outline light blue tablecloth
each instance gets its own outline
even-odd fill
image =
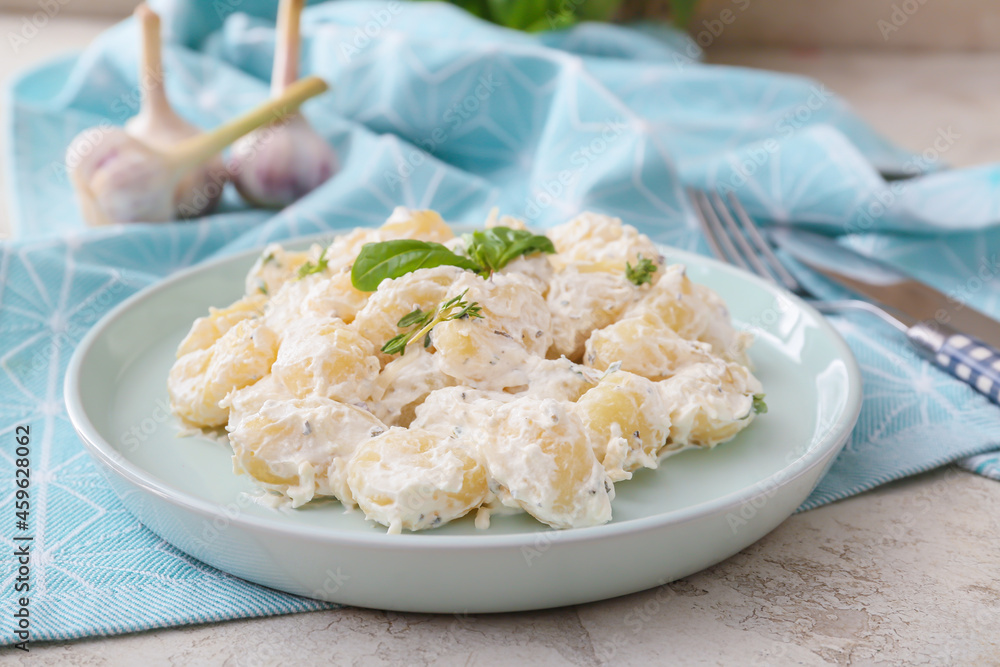
[[[0,477],[13,480],[12,430],[27,423],[32,432],[33,558],[31,611],[35,639],[69,638],[212,620],[319,608],[324,605],[259,588],[206,567],[165,544],[129,515],[102,481],[66,419],[61,386],[67,359],[87,328],[118,301],[170,273],[213,255],[310,232],[381,223],[395,205],[435,208],[451,221],[480,222],[492,205],[546,227],[587,208],[618,215],[664,243],[704,251],[681,186],[734,188],[755,215],[851,234],[847,242],[891,261],[979,308],[999,316],[1000,167],[938,171],[955,141],[974,141],[974,128],[943,128],[924,154],[915,156],[886,142],[820,84],[799,77],[698,63],[698,48],[676,32],[585,24],[565,33],[528,36],[478,22],[447,4],[347,1],[309,6],[304,16],[304,71],[326,77],[333,91],[307,104],[304,112],[338,150],[345,168],[338,177],[280,214],[246,210],[230,195],[222,212],[196,223],[84,230],[61,165],[64,150],[76,132],[104,121],[122,124],[137,108],[137,33],[130,20],[108,31],[80,57],[51,62],[16,81],[8,100],[8,197],[19,240],[3,244],[0,265],[0,413],[5,441]],[[865,406],[853,439],[803,508],[810,508],[952,461],[999,478],[1000,411],[973,391],[923,362],[881,324],[858,318],[835,320],[865,369]],[[265,98],[273,45],[272,2],[156,2],[168,31],[167,89],[181,112],[198,125],[213,126]],[[3,529],[2,607],[13,609],[11,526]],[[936,173],[887,186],[877,171]],[[3,639],[12,640],[9,614],[5,614]],[[6,518],[13,517],[13,497],[5,495]]]

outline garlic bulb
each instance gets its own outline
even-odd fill
[[[234,145],[229,159],[229,170],[235,186],[245,200],[257,206],[275,208],[286,206],[314,189],[330,178],[339,168],[335,152],[301,114],[293,114],[283,121],[277,122],[248,135]],[[281,0],[276,28],[276,41],[271,83],[271,95],[279,95],[297,78],[300,46],[300,17],[305,0]]]
[[[141,3],[136,9],[134,14],[141,27],[141,45],[140,85],[142,97],[139,113],[125,124],[125,131],[149,147],[158,150],[167,150],[184,140],[199,134],[201,130],[179,117],[173,110],[166,95],[162,65],[162,51],[159,16],[146,5]],[[185,218],[201,216],[213,210],[221,197],[225,183],[228,179],[228,172],[220,155],[215,155],[191,170],[178,183],[175,198],[179,215]]]
[[[76,193],[83,215],[89,224],[96,225],[129,222],[160,222],[174,219],[188,200],[188,193],[180,191],[179,186],[192,172],[237,139],[258,128],[294,113],[304,101],[326,91],[328,86],[319,77],[309,77],[290,86],[282,94],[210,132],[200,133],[167,147],[153,148],[120,128],[86,130],[74,139],[67,151],[67,164],[70,181]]]

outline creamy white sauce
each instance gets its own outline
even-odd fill
[[[463,245],[436,213],[399,207],[380,229],[359,229],[337,237],[330,246],[297,253],[269,245],[246,277],[246,298],[195,322],[168,380],[173,409],[193,431],[226,425],[236,472],[250,475],[267,494],[256,501],[294,509],[319,496],[336,497],[392,531],[432,529],[473,511],[477,528],[486,529],[494,516],[525,511],[555,529],[597,525],[611,520],[614,483],[628,480],[635,468],[656,468],[664,458],[690,447],[709,447],[734,435],[753,420],[753,396],[764,392],[745,364],[750,337],[733,329],[724,302],[709,289],[689,283],[681,266],[665,266],[651,240],[614,218],[588,212],[548,232],[558,253],[520,256],[488,278],[451,265],[422,269],[382,282],[374,293],[359,292],[350,284],[350,270],[364,244],[402,238],[434,241],[462,253]],[[641,409],[660,416],[637,424],[635,413],[619,407],[599,437],[577,402],[589,390],[622,380],[634,389]],[[429,315],[455,296],[478,306],[478,315],[440,322],[411,341],[402,355],[381,351],[390,338],[410,332],[398,322],[416,310]],[[644,285],[635,285],[626,272],[642,259],[651,260],[656,268]],[[523,222],[493,213],[487,225],[524,229]]]

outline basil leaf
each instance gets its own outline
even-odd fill
[[[551,254],[555,253],[555,249],[551,240],[547,237],[543,235],[534,235],[524,230],[508,230],[513,233],[509,246],[501,256],[500,261],[500,268],[517,258],[523,255],[527,255],[539,252]]]
[[[470,234],[463,234],[462,239],[465,245],[466,251],[470,258],[478,264],[482,273],[489,273],[497,269],[504,248],[502,243],[496,236],[490,235],[483,231],[475,231]]]
[[[468,258],[457,255],[442,244],[411,239],[400,239],[376,243],[365,244],[353,265],[351,275],[352,283],[357,290],[368,292],[375,291],[383,280],[396,278],[419,269],[441,266],[456,266],[463,269],[478,271],[480,266]]]
[[[550,239],[543,235],[536,235],[526,230],[517,230],[502,226],[463,235],[467,254],[482,267],[482,272],[488,274],[502,269],[511,261],[521,256],[537,252],[554,253],[555,249]]]

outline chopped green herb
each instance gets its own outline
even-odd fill
[[[768,407],[765,401],[765,394],[754,394],[753,399],[752,408],[755,414],[764,414],[768,412]]]
[[[639,287],[643,284],[652,282],[652,274],[657,271],[657,267],[651,260],[644,258],[639,254],[637,264],[634,268],[630,263],[626,262],[626,278]]]
[[[324,248],[318,258],[317,263],[307,262],[298,268],[298,279],[302,279],[309,275],[324,272],[328,265],[328,261],[326,258],[326,248]]]
[[[464,290],[460,295],[442,303],[432,312],[424,313],[421,309],[416,309],[399,320],[398,326],[402,328],[411,327],[407,330],[393,337],[382,346],[381,351],[390,355],[398,353],[403,355],[407,346],[414,340],[422,338],[424,348],[430,347],[431,341],[430,333],[434,326],[442,322],[470,317],[482,318],[481,308],[477,302],[468,303],[463,299],[468,290]]]
[[[265,295],[268,295],[268,291],[267,284],[263,279],[259,279],[257,288],[259,292]]]
[[[266,251],[262,253],[260,261],[262,266],[267,264],[275,260],[274,253],[270,251]]]

